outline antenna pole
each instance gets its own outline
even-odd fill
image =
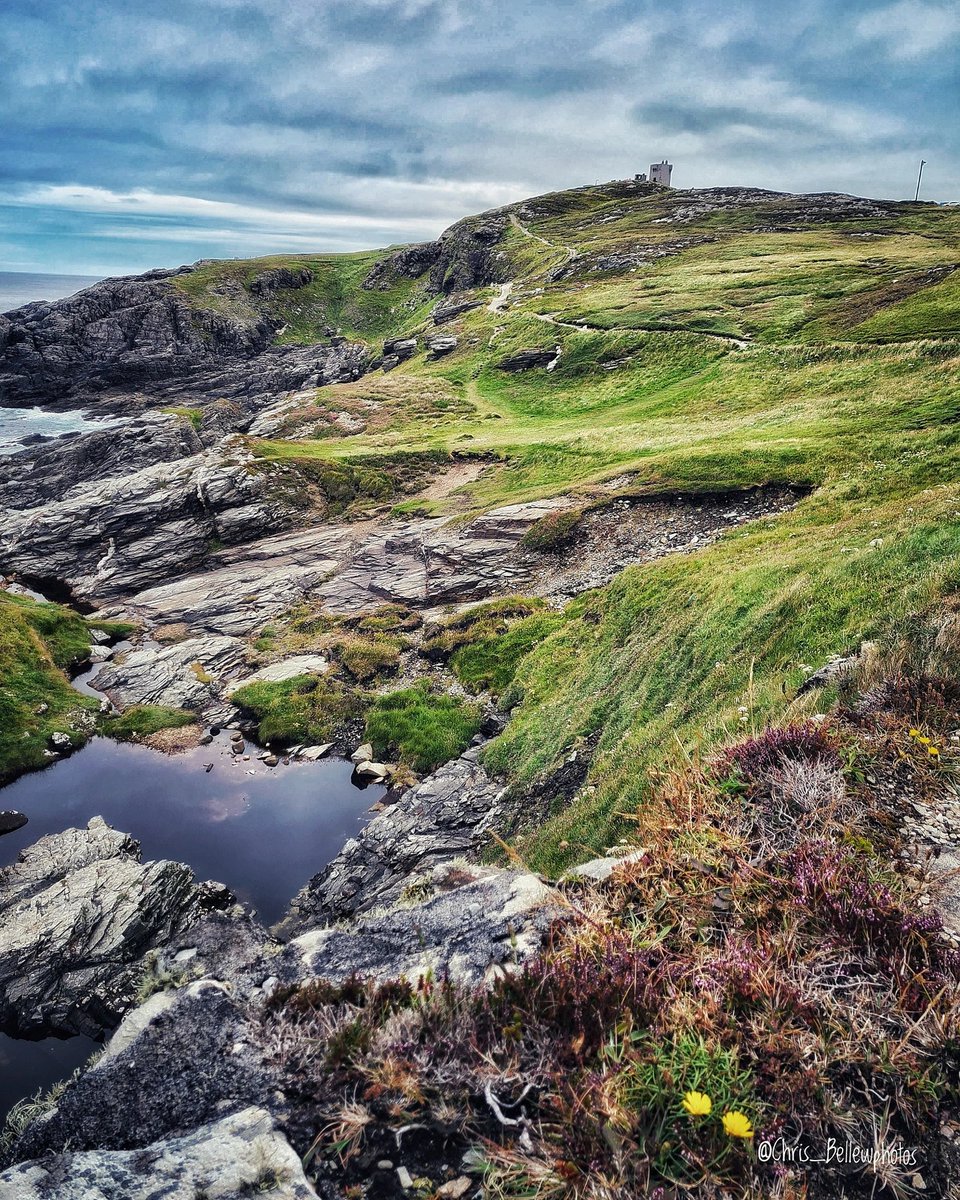
[[[919,168],[915,198],[915,202],[919,200],[919,194],[923,170],[924,166],[926,165],[926,161],[921,159]]]

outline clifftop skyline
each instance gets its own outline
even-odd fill
[[[427,0],[374,0],[318,6],[295,0],[171,0],[160,17],[142,1],[107,0],[79,12],[56,0],[38,10],[23,0],[9,0],[0,41],[8,68],[0,81],[6,119],[0,138],[0,269],[115,274],[194,260],[302,250],[344,250],[428,239],[460,216],[555,189],[633,175],[664,156],[678,165],[673,182],[681,188],[738,184],[794,191],[841,191],[868,196],[912,197],[919,158],[928,159],[922,198],[947,202],[960,193],[960,157],[954,120],[960,14],[942,0],[745,2],[722,8],[691,0],[669,7],[614,0],[510,6],[500,0],[479,8]]]

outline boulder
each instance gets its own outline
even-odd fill
[[[443,766],[407,792],[389,808],[377,814],[356,838],[349,840],[334,860],[298,893],[282,926],[285,932],[296,933],[325,922],[344,918],[395,902],[413,874],[476,852],[484,844],[486,833],[497,817],[504,788],[489,777],[478,761],[477,748]]]
[[[295,757],[307,761],[318,761],[327,756],[333,747],[333,743],[324,743],[316,745],[305,747],[297,751]]]
[[[425,338],[425,344],[431,357],[436,358],[442,357],[456,349],[458,345],[458,337],[451,335],[443,335],[435,334]]]
[[[452,320],[464,313],[483,306],[483,300],[476,298],[471,298],[450,302],[442,302],[436,305],[430,314],[435,325],[439,325]]]
[[[504,358],[497,364],[500,369],[507,372],[519,372],[530,369],[547,367],[557,356],[557,347],[533,348],[520,350]]]
[[[350,756],[351,761],[356,764],[372,760],[374,756],[372,745],[369,743],[362,743]]]
[[[300,1160],[267,1111],[253,1104],[239,1112],[134,1150],[63,1151],[36,1161],[21,1162],[0,1174],[0,1200],[92,1200],[97,1197],[131,1200],[181,1200],[227,1200],[264,1193],[277,1200],[315,1200],[317,1194],[304,1175]]]
[[[134,998],[142,972],[141,961],[146,951],[162,943],[208,908],[227,906],[233,899],[222,885],[197,884],[189,868],[179,863],[164,861],[141,864],[138,842],[112,829],[98,816],[85,827],[47,836],[22,851],[16,863],[0,871],[0,1027],[21,1036],[82,1033],[95,1038],[114,1025]]]
[[[417,350],[417,341],[416,337],[406,338],[387,338],[383,345],[383,358],[395,357],[401,362],[413,357]]]
[[[369,781],[376,782],[385,782],[389,777],[390,773],[390,769],[387,765],[377,762],[370,761],[365,759],[355,764],[355,771],[358,776]]]
[[[301,954],[307,976],[340,982],[355,976],[384,981],[404,976],[412,982],[424,977],[447,978],[468,985],[489,981],[497,971],[514,968],[537,952],[549,927],[563,914],[559,895],[533,874],[496,868],[444,864],[412,883],[432,895],[418,904],[397,906],[364,916],[348,926],[309,931],[290,943]]]

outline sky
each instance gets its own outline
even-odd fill
[[[107,275],[216,257],[365,248],[429,239],[461,216],[556,189],[630,176],[666,156],[673,162],[675,187],[747,185],[792,191],[835,191],[912,199],[920,157],[926,160],[922,197],[942,202],[960,202],[960,3],[953,0],[236,0],[0,0],[0,269]]]

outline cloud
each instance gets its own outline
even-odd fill
[[[947,5],[926,3],[921,0],[901,0],[889,6],[866,14],[856,23],[856,32],[863,41],[883,43],[888,53],[895,59],[914,58],[944,49],[960,37],[960,12],[954,3]]]
[[[489,0],[483,5],[437,0],[168,0],[160,8],[151,0],[6,0],[0,50],[6,69],[0,76],[0,204],[5,204],[0,254],[22,263],[133,268],[209,254],[279,248],[284,237],[340,248],[432,236],[461,215],[545,191],[631,174],[664,155],[672,157],[678,186],[747,183],[785,189],[905,194],[915,158],[928,158],[930,194],[949,199],[960,186],[960,148],[952,115],[956,9],[936,0],[847,0],[840,14],[836,0],[729,0],[720,11],[711,0],[538,0]]]

